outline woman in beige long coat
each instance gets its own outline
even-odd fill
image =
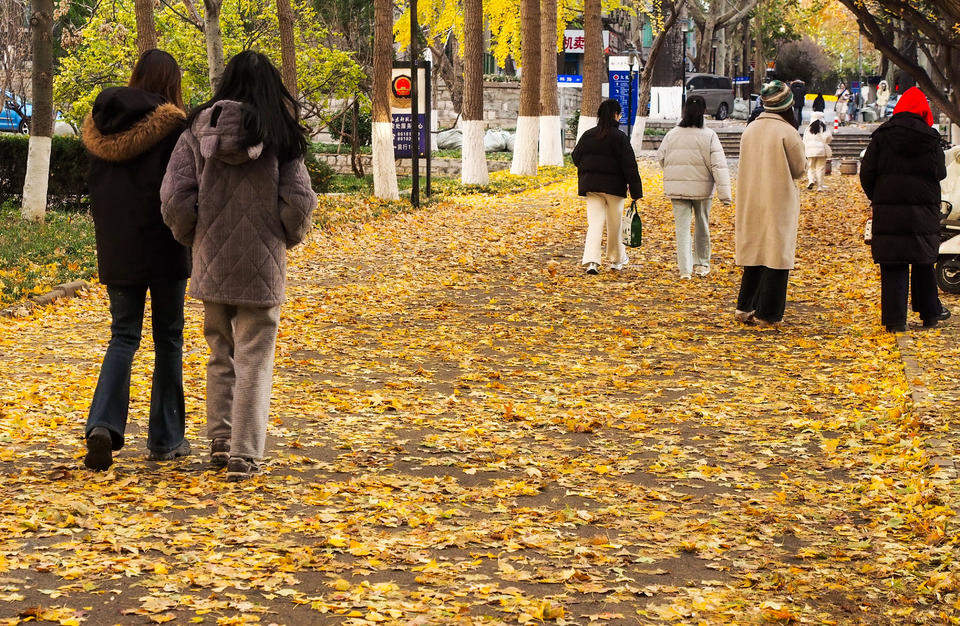
[[[773,81],[764,86],[761,95],[765,112],[748,126],[742,137],[737,192],[736,225],[736,264],[744,268],[735,317],[743,323],[769,326],[778,324],[784,316],[789,272],[794,266],[800,204],[799,190],[796,182],[805,172],[805,153],[803,141],[794,126],[793,97],[789,87],[780,81]]]

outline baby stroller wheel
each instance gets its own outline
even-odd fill
[[[960,294],[960,255],[945,255],[939,257],[936,266],[937,283],[942,291],[952,294]]]

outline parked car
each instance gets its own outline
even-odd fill
[[[686,96],[700,95],[705,99],[707,106],[707,113],[712,115],[719,120],[727,119],[733,111],[734,107],[735,93],[732,78],[710,74],[688,74]]]
[[[29,103],[25,103],[22,99],[4,91],[3,106],[0,110],[0,132],[10,132],[24,134],[29,133],[29,127],[30,117],[32,113],[32,107]]]

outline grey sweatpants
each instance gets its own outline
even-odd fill
[[[230,441],[232,455],[260,460],[263,456],[269,412],[276,341],[281,307],[251,307],[204,302],[205,313],[204,333],[211,351],[207,367],[207,391],[206,395],[208,435],[212,439],[225,438]]]

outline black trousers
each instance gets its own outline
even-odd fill
[[[881,319],[883,326],[898,326],[906,324],[907,314],[908,286],[912,291],[912,307],[924,321],[932,319],[941,313],[942,305],[939,299],[934,264],[912,264],[912,273],[910,264],[902,263],[900,264],[880,264],[881,282]]]
[[[743,268],[743,275],[737,305],[738,310],[746,312],[755,312],[755,317],[761,320],[772,323],[780,322],[783,318],[785,310],[789,274],[789,270],[774,269],[763,266],[748,266]]]
[[[149,419],[147,445],[151,451],[162,453],[175,449],[185,440],[185,407],[182,374],[182,354],[184,319],[184,297],[187,280],[172,283],[124,287],[108,286],[112,319],[111,336],[89,413],[85,434],[89,435],[95,427],[105,427],[110,431],[114,450],[118,450],[123,446],[128,414],[132,362],[141,339],[147,289],[151,294],[154,348],[155,356]]]

